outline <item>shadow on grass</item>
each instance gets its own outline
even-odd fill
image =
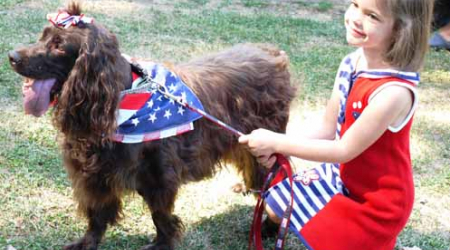
[[[403,247],[412,247],[416,246],[423,250],[450,250],[450,232],[442,230],[435,231],[426,233],[407,226],[400,235],[397,242],[397,246],[395,250],[402,250]]]
[[[222,250],[244,250],[248,248],[248,238],[253,210],[253,207],[239,205],[233,207],[227,212],[208,218],[203,219],[196,223],[189,225],[180,244],[175,248],[178,250],[203,250],[207,249]],[[450,232],[440,231],[435,231],[427,233],[422,232],[407,226],[398,238],[395,250],[401,250],[405,247],[418,247],[423,250],[446,250],[450,249]],[[121,249],[140,249],[140,247],[148,243],[148,239],[146,236],[132,235],[131,236],[113,237],[106,238],[104,244],[99,248],[104,250]],[[302,244],[293,234],[289,234],[286,240],[285,250],[307,250]],[[264,240],[264,249],[274,249],[275,238]]]
[[[186,225],[186,230],[181,241],[176,247],[177,250],[203,250],[207,249],[222,250],[243,250],[248,248],[248,242],[251,222],[253,214],[253,206],[235,205],[226,212],[202,219],[192,224]],[[148,244],[149,240],[156,235],[152,234],[150,237],[139,235],[129,235],[106,237],[104,242],[99,249],[139,249],[144,245]],[[289,235],[286,240],[285,250],[307,250],[301,246],[300,241],[296,239],[294,235]],[[264,240],[264,249],[273,249],[276,240],[272,238]]]
[[[176,246],[176,250],[245,250],[248,246],[248,238],[253,210],[253,206],[239,205],[235,205],[226,212],[202,219],[197,222],[187,225],[185,233],[180,243]],[[33,235],[12,239],[8,239],[8,242],[17,249],[39,250],[48,249],[61,249],[63,245],[75,239],[76,235],[82,235],[82,229],[78,228],[75,232],[63,227],[58,230],[51,233],[44,229]],[[396,250],[400,250],[404,247],[411,247],[416,246],[423,250],[448,250],[450,247],[450,233],[442,231],[435,231],[428,233],[421,232],[409,225],[401,234],[398,240]],[[129,250],[140,250],[142,246],[147,245],[154,236],[154,232],[150,232],[150,237],[144,234],[130,234],[123,230],[118,230],[110,229],[107,233],[102,244],[100,245],[99,250],[116,250],[120,249]],[[307,250],[293,234],[289,234],[286,240],[285,250]],[[271,249],[274,247],[275,239],[271,238],[264,241],[264,249]],[[1,245],[6,244],[7,240],[2,238],[0,233],[0,249],[6,249]]]

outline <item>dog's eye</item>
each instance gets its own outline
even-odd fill
[[[64,46],[58,45],[54,48],[56,52],[56,53],[61,54],[65,54],[66,52],[63,47]]]
[[[51,41],[53,43],[51,44],[57,45],[61,43],[62,41],[61,37],[57,36],[54,36]]]
[[[56,36],[52,38],[51,43],[51,48],[54,50],[58,53],[65,53],[65,52],[62,45],[63,45],[63,42],[61,37],[57,36]]]

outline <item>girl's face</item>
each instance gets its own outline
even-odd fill
[[[345,22],[347,42],[351,45],[364,48],[365,49],[374,49],[383,52],[387,50],[390,43],[393,32],[394,20],[385,9],[381,7],[378,0],[350,0],[352,1],[345,15]]]

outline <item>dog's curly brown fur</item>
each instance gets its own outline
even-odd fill
[[[129,88],[131,83],[130,65],[121,55],[116,37],[97,23],[81,24],[67,29],[50,26],[45,28],[40,39],[35,45],[10,52],[10,61],[15,71],[28,78],[37,79],[57,78],[51,90],[51,99],[57,101],[54,107],[53,123],[63,136],[62,148],[65,166],[72,183],[79,210],[89,220],[86,234],[79,240],[66,246],[65,249],[96,250],[108,225],[116,224],[121,214],[121,198],[125,191],[135,190],[142,196],[150,209],[157,233],[154,243],[143,248],[157,250],[173,249],[175,241],[181,236],[183,225],[180,219],[172,213],[178,190],[182,184],[192,181],[198,181],[213,175],[218,167],[226,163],[233,163],[243,175],[247,188],[260,187],[265,171],[246,150],[239,145],[235,136],[204,119],[195,122],[195,130],[176,137],[138,144],[124,144],[113,142],[110,137],[116,132],[116,117],[120,91]],[[290,83],[287,55],[277,49],[267,46],[239,45],[226,51],[171,67],[200,98],[207,112],[245,133],[260,127],[281,132],[285,131],[289,112],[289,106],[295,92]],[[66,11],[78,16],[81,12],[78,3],[70,3]]]

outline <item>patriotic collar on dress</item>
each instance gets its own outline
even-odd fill
[[[355,79],[359,77],[374,79],[393,77],[405,80],[410,82],[414,84],[414,86],[418,86],[420,79],[419,73],[415,72],[407,72],[394,70],[386,69],[382,69],[380,70],[364,70],[356,72],[353,76],[354,80]]]
[[[392,77],[398,78],[404,80],[411,82],[414,86],[418,86],[420,81],[420,77],[419,73],[415,72],[409,72],[390,69],[373,69],[369,70],[364,70],[353,72],[352,77],[353,81],[360,77],[372,79],[376,79]],[[358,49],[352,56],[353,68],[356,68],[356,64],[358,60],[362,53],[362,49]]]
[[[92,23],[94,19],[92,18],[85,17],[84,14],[78,15],[72,15],[65,11],[58,11],[60,12],[56,13],[47,14],[47,18],[54,26],[59,27],[68,28],[72,26],[76,26],[80,23],[85,23],[83,24]]]

